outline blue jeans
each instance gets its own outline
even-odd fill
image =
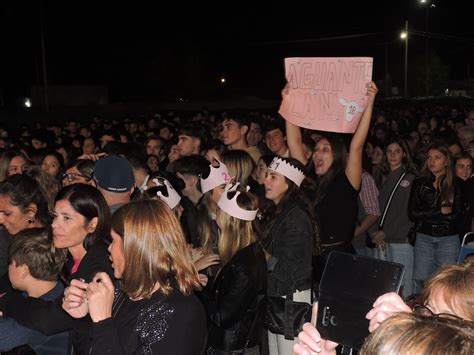
[[[413,283],[413,293],[420,293],[423,288],[425,281],[443,265],[448,264],[455,264],[457,260],[460,249],[460,244],[459,237],[456,235],[440,237],[434,237],[421,233],[417,233],[416,242],[414,248],[414,260]]]
[[[413,292],[413,265],[414,255],[413,248],[410,244],[406,243],[386,243],[387,249],[387,260],[392,262],[399,263],[405,266],[405,270],[402,282],[403,290],[403,297],[409,297]]]

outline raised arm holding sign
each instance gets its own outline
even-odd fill
[[[322,256],[320,265],[313,265],[316,272],[314,278],[318,281],[318,272],[322,271],[326,257],[333,250],[355,253],[351,243],[353,237],[357,219],[357,202],[362,176],[362,156],[363,146],[368,134],[377,87],[371,80],[372,62],[371,58],[341,58],[341,62],[335,58],[302,58],[298,64],[297,59],[285,60],[288,84],[282,92],[283,100],[279,112],[286,119],[287,142],[291,156],[305,164],[308,160],[304,157],[300,127],[340,133],[353,133],[348,155],[341,139],[330,134],[318,139],[313,154],[314,170],[318,177],[316,191],[313,199],[315,209],[320,221]],[[351,63],[350,59],[359,60]]]

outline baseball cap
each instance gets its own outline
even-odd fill
[[[135,181],[132,166],[125,158],[117,155],[109,155],[100,159],[96,162],[93,174],[93,178],[97,185],[106,190],[112,192],[120,193],[130,191]]]

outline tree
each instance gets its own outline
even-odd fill
[[[449,66],[443,63],[440,57],[433,51],[429,53],[428,62],[428,94],[437,96],[442,94],[444,90],[448,87],[449,77]],[[409,88],[410,96],[422,96],[426,95],[426,59],[424,55],[413,58],[412,62],[409,63]]]

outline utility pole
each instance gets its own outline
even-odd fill
[[[43,6],[44,2],[39,2],[40,8],[40,21],[41,39],[42,59],[43,81],[44,89],[45,111],[49,113],[49,109],[48,86],[47,76],[46,63],[45,44],[44,31],[44,10]]]
[[[429,14],[430,6],[427,6],[426,9],[426,25],[425,23],[426,33],[425,54],[425,81],[426,91],[425,95],[429,97],[429,38],[428,34],[429,26]]]
[[[405,72],[404,85],[405,97],[408,98],[408,39],[409,35],[408,28],[408,20],[406,20],[405,23],[405,35],[406,33],[405,42]]]

